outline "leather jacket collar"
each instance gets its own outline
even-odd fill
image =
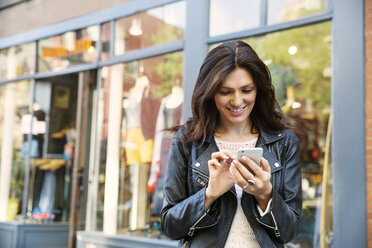
[[[264,145],[272,143],[282,139],[282,134],[281,132],[277,134],[271,134],[264,131],[260,131],[259,137],[257,141],[257,146],[260,145]],[[214,140],[214,136],[215,135],[211,134],[208,136],[207,137],[205,142],[209,143],[211,144],[215,142]]]

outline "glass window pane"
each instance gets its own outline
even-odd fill
[[[332,186],[331,164],[329,135],[331,131],[329,125],[331,106],[331,23],[324,23],[313,25],[270,34],[264,36],[245,39],[257,52],[267,65],[270,70],[277,100],[280,105],[289,118],[289,124],[299,131],[299,135],[301,142],[300,153],[302,165],[303,212],[300,231],[297,237],[292,243],[303,247],[320,247],[319,242],[325,243],[324,237],[328,235],[332,230],[332,204]],[[322,205],[330,208],[325,207],[323,212]],[[325,230],[323,234],[319,232]]]
[[[33,74],[35,69],[35,60],[36,46],[34,41],[33,43],[29,43],[15,46],[10,48],[2,49],[0,52],[0,79],[12,79],[20,76],[29,75]]]
[[[118,87],[113,82],[122,82],[122,99],[120,103],[121,114],[119,112],[121,127],[120,133],[119,188],[119,199],[117,223],[117,232],[129,235],[163,238],[160,226],[160,211],[162,203],[162,186],[169,147],[172,135],[167,132],[161,132],[163,129],[180,123],[183,98],[182,80],[183,62],[183,52],[178,52],[103,68],[102,73],[102,85],[98,106],[98,123],[99,151],[94,154],[99,154],[97,169],[99,175],[93,188],[98,189],[96,210],[92,230],[102,230],[105,184],[106,180],[105,176],[106,161],[110,158],[106,158],[108,141],[109,109],[114,108],[109,103],[111,87]]]
[[[111,33],[111,25],[109,22],[101,25],[101,44],[102,42],[101,58],[99,58],[103,61],[110,59],[110,52],[112,48],[110,47]]]
[[[38,52],[38,72],[57,71],[68,68],[72,66],[84,63],[92,63],[97,61],[96,43],[98,39],[98,25],[86,28],[69,32],[42,40],[40,40],[38,44],[39,47]]]
[[[92,97],[90,93],[96,86],[96,71],[85,71],[83,72],[62,75],[35,80],[33,106],[32,104],[33,117],[29,110],[22,114],[21,120],[23,139],[22,149],[25,149],[30,135],[31,146],[29,150],[30,164],[29,193],[27,205],[27,221],[31,223],[50,222],[68,222],[70,211],[73,167],[80,171],[88,167],[89,157],[85,156],[89,151],[89,146],[85,143],[93,120],[89,119],[91,112],[89,103]],[[78,205],[84,206],[84,198],[82,193],[84,179],[82,174],[78,173],[80,183],[76,199]],[[77,228],[82,228],[85,216],[80,215],[82,207],[75,210],[79,217],[75,221]],[[78,110],[78,84],[83,85],[82,104]],[[79,127],[76,126],[78,122],[77,118],[81,119]],[[79,152],[74,154],[76,147]],[[80,142],[75,142],[78,136]]]
[[[247,29],[258,27],[260,23],[260,12],[261,0],[234,0],[234,4],[229,0],[210,0],[210,23],[209,36],[213,36],[231,33],[241,31]]]
[[[267,21],[269,25],[293,20],[312,15],[320,13],[326,11],[326,6],[327,0],[295,0],[297,1],[289,0],[268,0],[268,19]]]
[[[2,135],[1,140],[2,158],[1,156],[2,166],[10,168],[9,183],[9,197],[7,217],[8,220],[15,220],[18,215],[20,220],[21,208],[24,186],[25,164],[28,148],[31,150],[36,147],[27,141],[26,131],[29,126],[25,116],[29,115],[30,87],[29,81],[19,81],[21,82],[11,83],[0,87],[0,100],[4,110],[0,115]]]
[[[176,3],[167,5],[149,10],[132,16],[121,18],[116,21],[115,34],[115,55],[119,55],[131,50],[139,49],[155,45],[157,45],[182,39],[184,35],[185,24],[186,20],[186,4],[184,0]]]

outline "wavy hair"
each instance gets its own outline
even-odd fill
[[[275,98],[275,93],[274,88],[271,82],[271,76],[269,70],[265,64],[258,56],[251,46],[242,41],[227,41],[212,49],[207,55],[202,64],[194,89],[192,97],[192,117],[183,125],[172,128],[175,131],[181,128],[182,133],[181,137],[184,142],[192,142],[197,141],[202,145],[208,136],[214,132],[219,120],[219,112],[214,101],[214,96],[217,92],[224,82],[228,74],[238,67],[247,70],[251,75],[257,90],[257,93],[254,107],[250,115],[252,126],[252,130],[263,130],[270,133],[278,133],[287,127],[283,124],[284,116]]]

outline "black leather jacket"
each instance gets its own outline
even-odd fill
[[[212,153],[218,151],[213,135],[209,136],[203,146],[199,147],[197,143],[184,143],[180,137],[180,129],[173,138],[168,161],[164,187],[164,201],[161,216],[162,229],[168,237],[180,240],[179,247],[224,247],[230,230],[237,206],[236,194],[234,187],[217,199],[208,211],[204,207],[206,185],[208,181],[209,172],[207,162],[211,157]],[[270,212],[261,217],[257,209],[257,203],[253,195],[243,192],[241,203],[245,215],[256,236],[257,240],[261,247],[283,247],[284,243],[291,241],[297,234],[299,229],[299,222],[302,205],[301,170],[299,155],[299,141],[293,131],[286,129],[276,136],[261,131],[256,146],[263,148],[263,157],[267,159],[271,167],[271,182],[273,186],[272,203]]]

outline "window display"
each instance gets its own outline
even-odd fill
[[[89,149],[79,149],[78,156],[74,154],[77,142],[76,113],[81,111],[81,116],[84,128],[80,132],[79,144],[82,148],[86,146],[86,132],[90,132],[89,116],[91,116],[91,110],[88,103],[92,97],[91,90],[96,88],[96,76],[94,71],[83,72],[40,79],[35,82],[34,96],[32,110],[23,106],[17,110],[19,117],[19,129],[16,133],[21,134],[21,142],[18,155],[14,155],[15,159],[22,161],[29,159],[30,171],[26,212],[26,223],[42,223],[67,222],[70,218],[70,202],[72,191],[72,175],[75,158],[77,163],[79,191],[77,192],[80,206],[84,206],[83,177],[80,173],[88,166],[89,160],[85,156]],[[85,85],[84,106],[78,111],[77,100],[79,80]],[[80,223],[85,221],[78,209],[78,217],[74,222],[80,229]],[[19,188],[23,191],[23,184],[19,183],[17,187],[12,184],[12,190]],[[22,101],[29,101],[30,97],[23,96]],[[26,92],[31,92],[28,87]]]
[[[162,237],[160,226],[160,212],[162,201],[162,184],[172,133],[163,130],[180,123],[183,99],[182,78],[182,68],[183,54],[179,52],[104,68],[102,72],[102,93],[98,106],[100,110],[98,115],[99,155],[100,163],[96,165],[99,176],[95,186],[98,190],[96,193],[97,205],[93,207],[96,211],[93,215],[90,229],[102,231],[104,220],[103,209],[105,188],[107,184],[105,171],[108,153],[106,149],[108,142],[108,113],[102,110],[110,108],[108,99],[110,98],[111,87],[116,87],[110,82],[122,80],[122,107],[121,112],[116,114],[121,116],[119,172],[119,202],[117,208],[117,233],[141,236]],[[174,70],[163,70],[170,67]]]
[[[67,221],[67,210],[69,207],[69,195],[64,193],[70,187],[69,183],[70,179],[70,166],[68,159],[64,156],[66,145],[74,135],[74,129],[75,121],[77,89],[76,90],[77,74],[71,74],[58,77],[40,80],[35,83],[35,91],[33,107],[33,143],[39,148],[34,155],[32,148],[30,151],[30,177],[28,207],[28,222],[54,222]],[[31,126],[25,125],[25,130]],[[27,115],[22,118],[29,117]]]

